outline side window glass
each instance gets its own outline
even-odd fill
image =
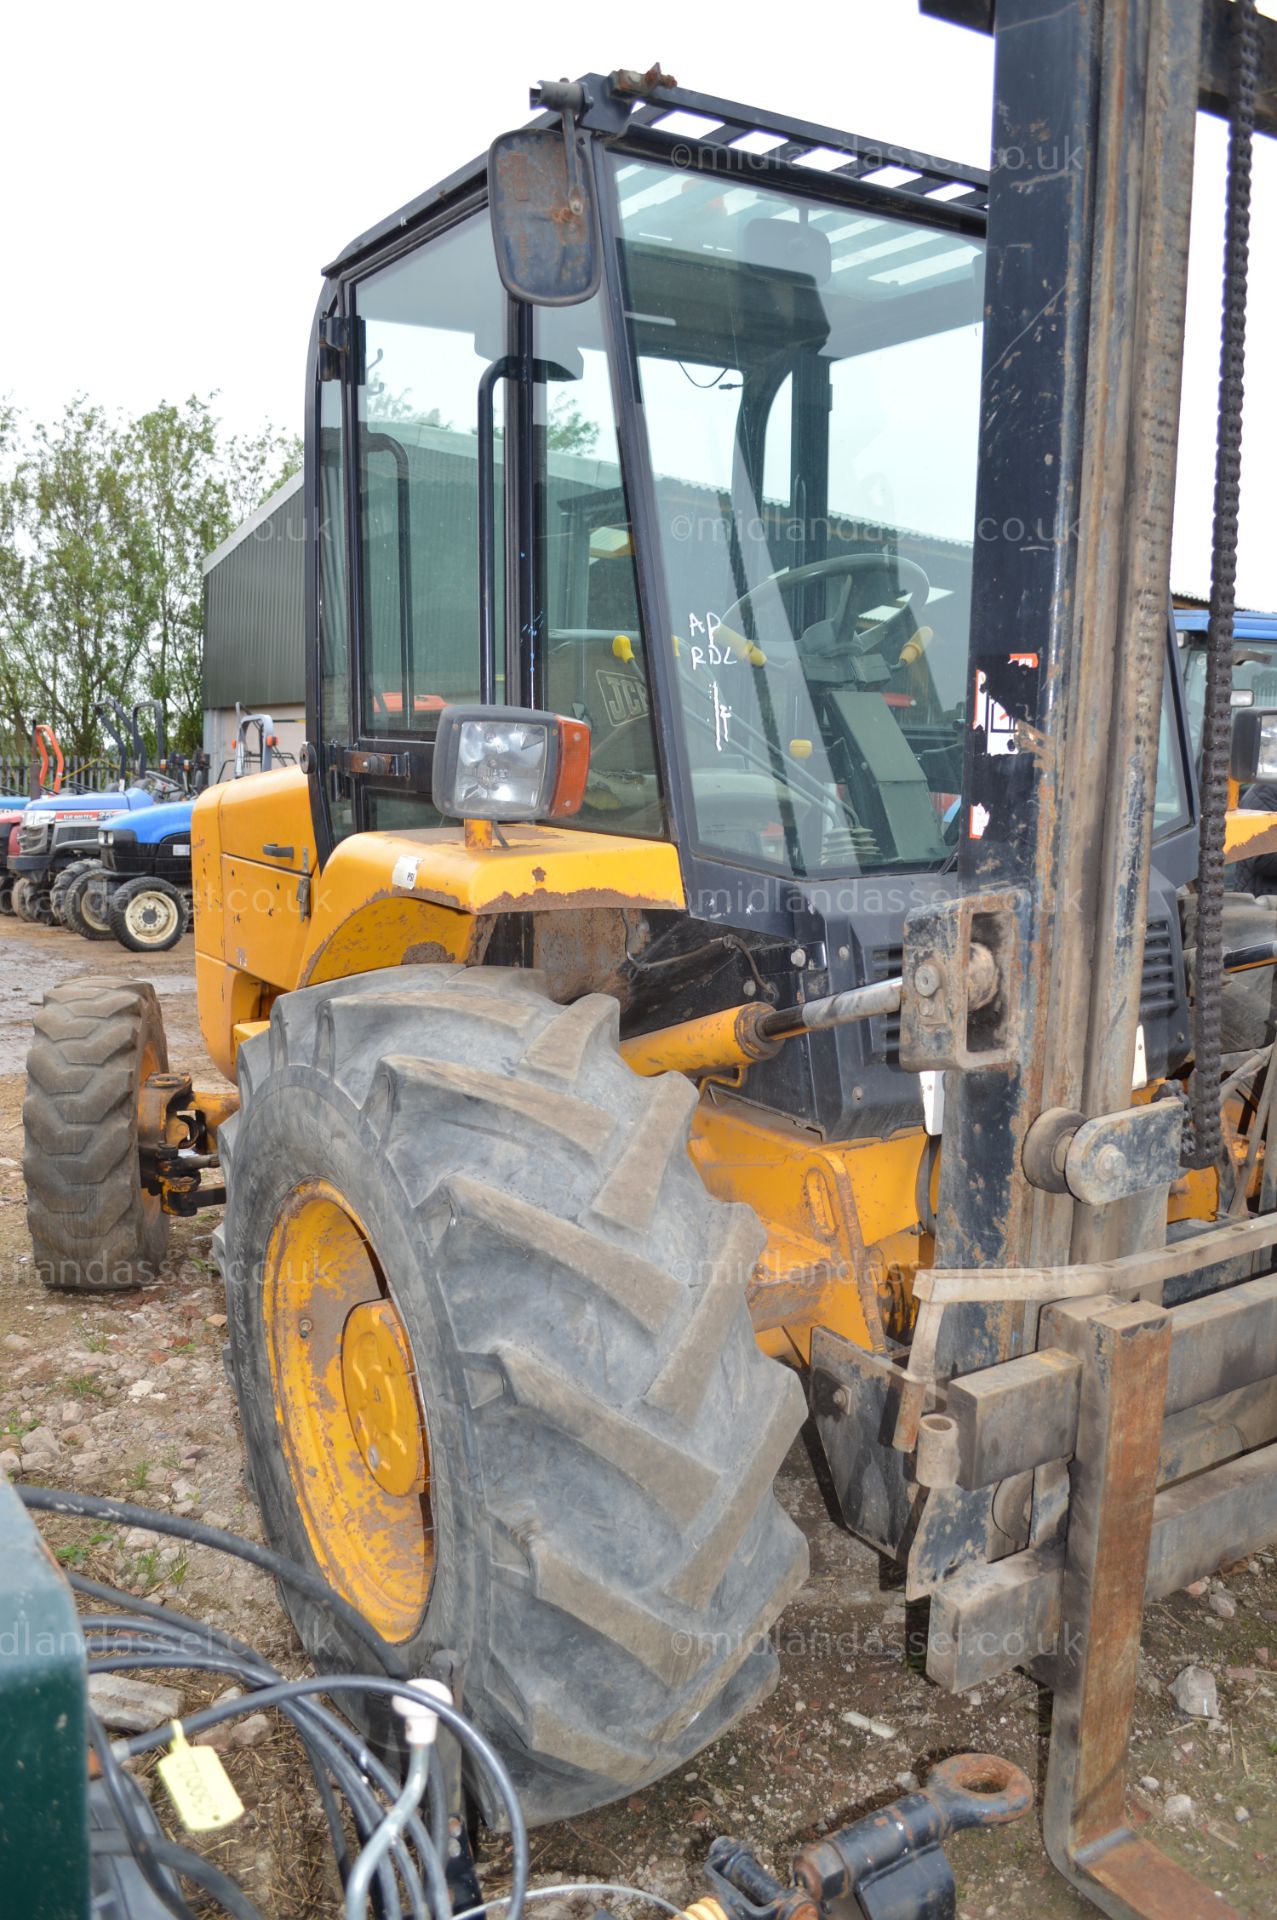
[[[1170,668],[1164,670],[1160,722],[1157,772],[1154,807],[1154,836],[1160,838],[1189,824],[1190,816],[1184,771],[1181,758],[1180,735],[1176,720]]]
[[[661,838],[666,831],[652,721],[647,637],[641,630],[630,513],[621,471],[599,297],[570,308],[538,310],[536,354],[547,375],[536,386],[538,517],[542,589],[545,607],[543,698],[550,709],[587,721],[591,730],[590,775],[580,821],[591,830]]]
[[[349,649],[345,547],[346,536],[341,384],[331,380],[319,386],[318,515],[318,611],[320,658],[320,738],[326,742],[349,741]],[[353,830],[350,798],[334,798],[330,790],[329,809],[334,839],[342,839]]]
[[[359,523],[363,641],[362,730],[366,735],[431,734],[443,704],[479,698],[478,477],[478,399],[481,377],[505,352],[506,308],[485,215],[469,219],[359,283],[355,291],[360,353],[358,400]],[[501,404],[503,381],[496,382],[496,527],[503,521]],[[493,628],[502,631],[501,566],[498,562]]]

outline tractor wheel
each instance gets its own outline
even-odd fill
[[[150,1074],[167,1071],[167,1048],[158,1001],[150,983],[83,979],[49,989],[35,1018],[24,1110],[24,1172],[28,1195],[28,1221],[37,1269],[46,1286],[73,1291],[102,1292],[134,1287],[157,1276],[167,1245],[170,1219],[141,1187],[138,1152],[138,1112],[142,1086]]]
[[[107,883],[113,878],[97,863],[91,863],[69,887],[64,898],[64,918],[67,927],[90,941],[102,941],[114,938],[108,919],[110,894]]]
[[[98,864],[94,859],[83,859],[71,862],[57,873],[50,891],[50,906],[55,924],[65,924],[65,908],[66,896],[74,880]]]
[[[0,914],[7,916],[14,916],[13,893],[15,882],[7,876],[0,880]]]
[[[30,924],[48,924],[47,894],[38,885],[34,877],[30,875],[19,875],[14,884],[13,895],[13,909],[18,917]]]
[[[616,1002],[599,994],[560,1008],[527,972],[414,965],[293,991],[275,1000],[269,1029],[239,1049],[240,1112],[218,1131],[229,1202],[216,1246],[227,1286],[230,1351],[251,1474],[267,1538],[277,1549],[318,1569],[417,1673],[441,1647],[461,1656],[466,1709],[503,1751],[529,1818],[540,1823],[578,1813],[642,1786],[687,1760],[773,1687],[778,1668],[767,1630],[805,1576],[806,1544],[774,1499],[773,1478],[806,1413],[798,1377],[759,1351],[743,1290],[764,1238],[753,1212],[709,1196],[686,1151],[695,1091],[680,1075],[640,1080],[618,1056]],[[284,1601],[313,1656],[357,1666],[369,1656],[313,1603],[289,1594]]]
[[[163,952],[175,946],[187,929],[186,903],[179,889],[164,879],[138,875],[117,888],[109,899],[107,918],[111,931],[120,943],[133,952]]]

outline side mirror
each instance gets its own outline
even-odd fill
[[[1277,782],[1277,709],[1235,708],[1233,715],[1230,774],[1243,788],[1257,782]]]
[[[600,280],[601,260],[592,184],[578,150],[578,133],[567,114],[562,129],[528,128],[501,135],[490,147],[488,167],[490,219],[500,279],[512,297],[538,305],[563,306],[580,303],[594,295]]]

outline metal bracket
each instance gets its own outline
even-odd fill
[[[1022,994],[1019,990],[1021,931],[1027,909],[1027,896],[1019,891],[973,894],[919,908],[905,923],[899,1062],[909,1071],[969,1070],[1010,1065],[1019,1057]]]
[[[358,774],[381,778],[405,778],[409,770],[405,755],[341,747],[335,751],[335,763],[342,774]]]
[[[1086,1204],[1100,1207],[1172,1184],[1179,1175],[1184,1109],[1179,1100],[1167,1099],[1086,1120],[1082,1114],[1061,1108],[1048,1109],[1032,1124],[1025,1138],[1021,1157],[1026,1179],[1043,1191],[1069,1194]]]
[[[319,352],[318,359],[318,377],[321,382],[341,379],[345,356],[349,351],[351,340],[351,323],[346,317],[336,314],[327,314],[320,317],[318,325]]]
[[[1178,1100],[1158,1100],[1149,1104],[1089,1120],[1078,1129],[1067,1148],[1064,1170],[1067,1187],[1076,1199],[1093,1206],[1106,1205],[1159,1187],[1168,1187],[1178,1178],[1184,1109]]]
[[[956,1920],[956,1880],[942,1847],[951,1833],[1004,1824],[1023,1816],[1033,1805],[1033,1788],[1022,1770],[996,1755],[968,1753],[951,1756],[931,1769],[925,1787],[874,1811],[853,1824],[803,1847],[795,1856],[788,1886],[772,1875],[743,1843],[724,1836],[714,1841],[705,1870],[716,1900],[696,1905],[701,1913],[715,1905],[726,1920],[824,1920],[851,1910],[868,1920]]]

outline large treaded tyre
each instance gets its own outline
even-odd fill
[[[806,1576],[806,1542],[775,1500],[772,1480],[806,1413],[800,1380],[757,1348],[743,1286],[764,1240],[754,1214],[708,1194],[686,1152],[695,1091],[681,1075],[640,1080],[619,1057],[616,1002],[595,994],[565,1008],[547,1000],[535,975],[502,969],[408,966],[292,992],[275,1001],[269,1030],[240,1047],[241,1110],[218,1133],[229,1196],[223,1232],[214,1242],[227,1284],[230,1349],[251,1474],[267,1537],[277,1548],[333,1577],[281,1419],[273,1370],[272,1251],[301,1191],[336,1193],[362,1227],[411,1350],[430,1459],[429,1499],[412,1493],[433,1534],[433,1576],[424,1610],[393,1642],[415,1672],[441,1647],[461,1655],[466,1709],[504,1753],[531,1821],[569,1817],[646,1784],[688,1759],[773,1687],[778,1667],[767,1630]],[[367,1661],[314,1604],[285,1595],[294,1622],[317,1660]],[[360,1488],[354,1486],[335,1523],[371,1559],[386,1535],[359,1537]],[[336,1444],[347,1476],[358,1445],[348,1425]],[[299,1330],[319,1346],[319,1315]],[[320,1353],[315,1368],[345,1366]]]
[[[13,909],[16,916],[29,924],[49,924],[48,896],[39,886],[35,877],[24,874],[17,876],[14,884],[12,898]]]
[[[66,897],[71,887],[78,878],[100,863],[95,859],[86,858],[71,862],[57,873],[50,890],[50,907],[54,923],[60,925],[65,924]]]
[[[150,983],[83,978],[48,990],[34,1022],[35,1036],[27,1058],[23,1167],[28,1197],[28,1220],[38,1275],[47,1287],[80,1292],[103,1292],[131,1288],[157,1277],[167,1244],[170,1225],[157,1200],[141,1191],[138,1154],[138,1108],[141,1085],[150,1074],[167,1071],[167,1049],[158,1002]]]
[[[78,875],[65,894],[63,904],[64,920],[67,927],[89,941],[106,941],[114,938],[109,921],[109,903],[116,878],[98,862],[92,862]]]

